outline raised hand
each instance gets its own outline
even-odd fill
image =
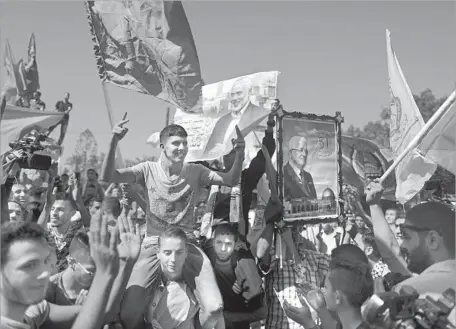
[[[237,125],[235,126],[237,138],[232,140],[234,148],[237,153],[242,152],[242,154],[244,154],[245,146],[245,142],[244,137],[241,132],[238,126]]]
[[[112,135],[113,133],[115,139],[118,141],[122,140],[127,133],[128,132],[128,128],[123,127],[125,124],[129,122],[129,121],[130,120],[126,119],[127,115],[127,111],[124,115],[123,119],[117,124],[113,127],[112,131]]]
[[[366,187],[365,189],[366,201],[369,205],[374,205],[379,203],[384,189],[380,181],[380,179],[374,179],[376,180],[370,182]]]
[[[86,299],[88,292],[88,290],[82,289],[79,294],[77,298],[76,297],[75,305],[83,305]]]
[[[89,239],[90,237],[90,253],[96,265],[97,273],[116,276],[119,269],[119,256],[117,248],[117,242],[118,232],[115,228],[110,235],[108,231],[107,216],[102,215],[101,209],[92,217],[90,224]]]
[[[299,324],[305,328],[311,328],[315,327],[315,323],[312,317],[310,308],[308,307],[307,303],[305,303],[301,302],[302,306],[303,307],[296,307],[291,305],[285,300],[283,304],[283,308],[287,316],[291,319]]]
[[[119,216],[117,225],[120,239],[120,244],[118,244],[117,248],[120,260],[134,264],[137,260],[139,256],[141,245],[141,237],[139,223],[133,224],[132,219],[125,216]]]

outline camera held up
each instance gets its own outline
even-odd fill
[[[405,286],[401,289],[400,294],[392,291],[376,294],[366,301],[362,308],[362,315],[365,321],[369,323],[373,328],[396,329],[456,329],[456,326],[454,317],[456,301],[455,290],[450,288],[443,293],[438,300],[429,296],[421,297],[413,288]]]
[[[27,169],[45,170],[46,171],[51,167],[52,159],[49,155],[38,154],[34,153],[45,149],[40,143],[46,140],[46,136],[41,134],[34,133],[30,133],[25,136],[21,139],[17,141],[8,143],[11,148],[6,160],[8,162],[16,162],[20,168]]]

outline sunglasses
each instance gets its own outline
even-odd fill
[[[81,263],[77,262],[75,263],[80,266],[84,273],[85,273],[90,276],[93,276],[94,274],[94,272],[92,271],[87,270]]]

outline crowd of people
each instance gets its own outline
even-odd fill
[[[268,158],[261,149],[247,167],[243,168],[245,141],[238,128],[232,152],[222,158],[223,168],[215,168],[206,163],[186,163],[187,133],[183,127],[171,123],[160,132],[161,154],[157,162],[145,162],[126,169],[115,169],[115,153],[118,143],[127,134],[126,118],[115,126],[100,175],[92,168],[85,173],[58,174],[56,165],[51,166],[44,182],[25,182],[19,172],[12,172],[2,188],[1,277],[1,328],[100,328],[104,326],[128,329],[146,328],[163,329],[223,328],[314,329],[367,329],[372,327],[362,318],[361,306],[375,293],[399,290],[408,285],[422,294],[429,293],[441,294],[453,284],[456,272],[455,249],[455,212],[446,205],[436,202],[422,202],[404,213],[400,207],[383,209],[381,200],[383,188],[379,181],[371,181],[364,192],[368,210],[347,214],[338,221],[309,226],[304,224],[276,227],[278,233],[292,236],[293,246],[286,249],[285,257],[278,257],[273,241],[255,227],[261,221],[265,232],[267,218],[280,218],[282,209],[272,197],[261,203],[255,190],[266,171]],[[262,142],[270,156],[275,152],[274,118],[270,115]],[[268,239],[271,246],[266,253],[258,253],[258,239]],[[234,206],[235,188],[240,183],[242,212]],[[59,107],[67,113],[69,93]]]

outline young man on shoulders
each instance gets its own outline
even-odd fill
[[[221,185],[234,186],[238,181],[241,173],[244,156],[245,143],[242,135],[237,127],[237,139],[233,141],[236,154],[234,163],[230,171],[226,173],[215,172],[201,165],[184,163],[188,151],[187,138],[187,133],[183,127],[173,124],[166,127],[160,133],[161,156],[157,162],[144,162],[130,168],[115,170],[115,152],[118,142],[124,137],[128,130],[124,126],[129,120],[122,120],[113,130],[113,135],[107,155],[103,164],[102,173],[102,180],[106,182],[141,184],[147,190],[147,230],[139,260],[132,275],[122,303],[121,319],[126,329],[134,329],[140,324],[146,307],[152,296],[151,292],[158,281],[158,274],[159,262],[157,258],[158,246],[158,236],[170,226],[177,226],[187,233],[191,242],[196,241],[193,232],[195,219],[193,216],[195,204],[199,201],[198,195],[204,187],[212,185]],[[201,308],[199,318],[203,329],[212,329],[222,316],[223,303],[209,259],[200,248],[194,248],[190,249],[184,269],[184,276],[190,276],[185,280],[192,283],[198,297]]]

